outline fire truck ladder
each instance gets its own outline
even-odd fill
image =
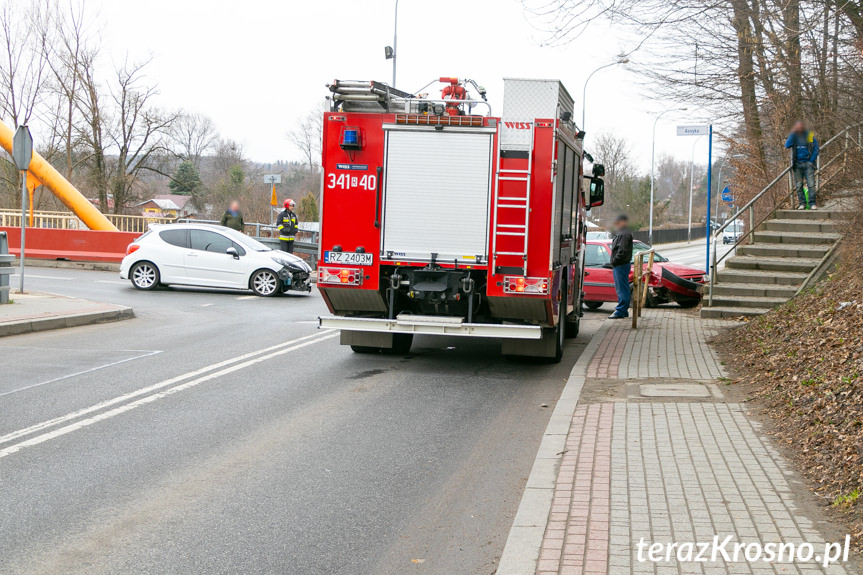
[[[499,169],[497,173],[498,189],[494,202],[495,221],[492,250],[494,255],[493,270],[497,274],[497,257],[502,256],[518,256],[522,258],[523,264],[523,276],[527,275],[527,261],[531,189],[533,141],[528,154],[526,170]],[[515,252],[497,251],[498,240],[500,236],[522,237],[523,241],[523,247],[521,252]],[[524,182],[524,196],[514,195],[512,190],[507,196],[500,197],[500,185],[501,181]],[[500,224],[500,218],[501,210],[509,210],[519,214],[523,214],[523,223],[511,224]]]

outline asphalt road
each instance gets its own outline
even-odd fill
[[[417,338],[410,356],[360,356],[338,345],[336,334],[317,330],[316,317],[327,312],[317,294],[262,299],[240,292],[171,289],[138,293],[113,273],[33,268],[28,271],[27,288],[133,306],[136,320],[0,339],[0,574],[404,574],[489,574],[494,572],[543,431],[572,365],[608,311],[587,314],[580,337],[570,342],[562,364],[503,361],[494,342],[454,338]]]

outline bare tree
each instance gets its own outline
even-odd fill
[[[199,168],[202,156],[214,147],[218,139],[218,135],[211,119],[205,115],[187,112],[182,112],[177,117],[171,129],[171,137],[174,141],[175,153],[181,160],[190,162]]]
[[[327,108],[326,100],[322,100],[320,104],[311,109],[305,116],[300,119],[295,128],[290,131],[288,135],[289,139],[303,154],[307,168],[310,172],[314,172],[320,164],[323,126],[323,115]]]
[[[7,2],[0,6],[0,42],[2,46],[0,54],[3,64],[0,68],[0,110],[5,117],[11,120],[15,127],[28,123],[41,99],[45,80],[49,49],[49,34],[52,24],[52,6],[48,0],[31,3],[25,10],[19,3]]]
[[[133,196],[132,191],[141,171],[150,170],[164,175],[163,171],[158,168],[155,161],[159,155],[166,155],[169,151],[167,137],[176,118],[177,113],[166,113],[152,106],[150,101],[157,93],[155,86],[144,84],[143,71],[148,61],[133,63],[127,62],[116,70],[116,86],[111,91],[116,117],[114,129],[111,133],[112,143],[118,154],[116,168],[111,188],[113,193],[115,212],[119,213]]]
[[[105,133],[109,120],[104,105],[100,87],[97,83],[95,76],[95,54],[89,54],[80,62],[79,73],[79,78],[82,88],[76,96],[76,107],[82,116],[83,122],[79,129],[79,134],[87,149],[88,179],[97,196],[101,211],[107,213],[109,209],[108,190],[110,177],[108,164],[106,156],[106,146],[109,142],[109,136]]]
[[[76,125],[79,119],[79,103],[82,87],[82,67],[85,62],[92,62],[97,54],[97,49],[88,45],[85,6],[83,0],[78,5],[70,3],[68,13],[58,13],[56,32],[48,62],[53,76],[52,89],[58,99],[49,115],[52,132],[59,140],[63,148],[66,178],[71,180],[76,164],[74,157],[76,142]]]

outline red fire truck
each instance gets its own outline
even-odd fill
[[[581,313],[585,211],[603,203],[603,166],[594,163],[590,177],[583,175],[583,135],[573,123],[573,100],[558,80],[506,79],[502,118],[492,115],[484,89],[469,79],[439,78],[445,86],[439,99],[403,92],[377,82],[336,80],[330,85],[332,109],[323,116],[323,191],[317,285],[333,316],[320,318],[321,327],[341,329],[341,342],[357,352],[408,351],[414,334],[501,338],[503,354],[561,359],[564,338],[577,336]],[[471,100],[468,88],[480,96]]]

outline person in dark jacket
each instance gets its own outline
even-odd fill
[[[295,237],[299,230],[297,216],[293,211],[296,205],[293,199],[286,199],[284,203],[285,208],[278,216],[276,222],[279,234],[281,250],[292,254],[294,250]]]
[[[798,209],[816,209],[815,197],[816,191],[814,175],[816,167],[816,163],[819,153],[819,144],[812,131],[810,131],[802,121],[797,121],[794,126],[784,146],[792,151],[792,169],[798,197]],[[804,189],[804,182],[808,188],[808,199]]]
[[[238,201],[232,201],[229,207],[222,216],[220,222],[221,225],[243,233],[244,231],[244,222],[242,213],[240,211]]]
[[[616,217],[614,223],[615,234],[612,246],[611,263],[615,288],[618,299],[618,304],[614,312],[608,317],[612,319],[628,318],[631,299],[630,273],[632,268],[633,244],[633,238],[628,226],[628,216],[621,214]]]

